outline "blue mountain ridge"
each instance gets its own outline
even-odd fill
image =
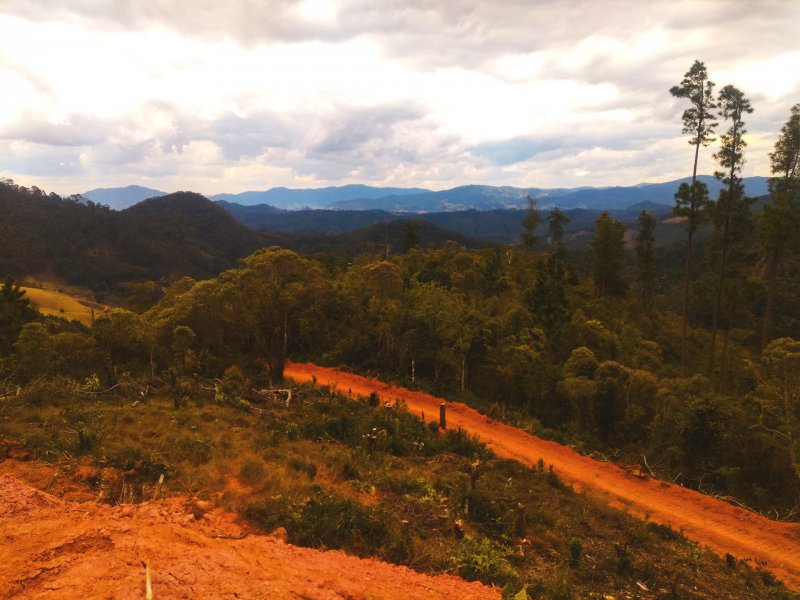
[[[251,191],[235,194],[219,194],[208,196],[213,200],[245,206],[269,205],[282,210],[296,210],[304,208],[323,208],[335,210],[378,210],[403,213],[448,212],[468,210],[480,211],[527,208],[529,195],[536,199],[540,207],[603,209],[621,209],[643,202],[672,205],[679,185],[690,178],[660,183],[645,183],[633,186],[562,188],[523,188],[507,186],[468,185],[440,191],[433,191],[420,188],[377,187],[362,185],[351,185],[310,189],[292,189],[280,187],[262,191]],[[121,210],[148,198],[166,195],[161,191],[139,186],[130,186],[122,188],[100,188],[83,193],[88,199]],[[749,177],[744,179],[745,194],[755,197],[767,194],[767,177]],[[712,199],[718,195],[722,184],[712,176],[704,175],[697,177],[707,185]]]

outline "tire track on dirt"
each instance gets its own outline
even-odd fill
[[[489,418],[461,403],[447,402],[447,428],[461,428],[479,437],[500,457],[513,459],[532,467],[541,459],[548,465],[552,464],[560,477],[614,504],[619,504],[636,516],[670,526],[721,555],[728,553],[749,563],[770,570],[790,588],[800,591],[800,525],[773,521],[705,495],[670,483],[649,478],[640,478],[613,464],[593,460],[557,443],[544,440]],[[285,376],[298,382],[316,381],[320,385],[327,385],[354,396],[368,396],[374,391],[385,401],[402,400],[411,412],[424,415],[427,421],[437,420],[442,399],[335,369],[321,367],[311,364],[287,363]]]

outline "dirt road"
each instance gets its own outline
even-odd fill
[[[650,478],[640,478],[613,464],[593,460],[557,443],[546,441],[514,428],[495,421],[460,403],[447,403],[447,428],[461,428],[480,437],[498,456],[514,459],[532,467],[540,458],[548,465],[553,465],[558,475],[591,493],[603,496],[611,502],[620,504],[637,516],[670,526],[721,555],[728,553],[771,571],[793,589],[800,590],[800,525],[770,521],[755,514],[682,487]],[[411,413],[424,414],[427,420],[438,420],[441,399],[345,372],[308,364],[289,363],[284,371],[287,377],[301,383],[315,379],[319,385],[336,386],[337,391],[364,396],[376,391],[384,401],[403,400]]]
[[[272,536],[248,535],[229,513],[214,509],[198,521],[189,512],[182,497],[135,505],[106,506],[90,502],[70,503],[37,490],[11,476],[0,474],[0,598],[31,599],[96,598],[137,599],[145,598],[145,562],[150,566],[153,595],[156,599],[213,599],[222,598],[263,599],[267,598],[352,599],[464,598],[474,600],[500,597],[498,590],[450,576],[429,576],[373,559],[361,559],[336,551],[325,552],[291,546]]]

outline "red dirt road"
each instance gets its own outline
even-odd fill
[[[688,489],[650,478],[641,479],[612,464],[593,460],[557,443],[546,441],[512,427],[493,420],[461,403],[447,402],[447,428],[461,428],[479,437],[500,457],[513,459],[532,467],[540,458],[548,465],[553,465],[559,476],[593,494],[622,505],[633,514],[671,527],[722,555],[728,553],[770,570],[790,588],[800,591],[800,525],[772,521],[750,512]],[[307,382],[315,378],[318,384],[335,386],[338,391],[363,396],[376,391],[384,401],[402,400],[411,412],[425,415],[426,420],[438,420],[441,399],[338,370],[307,364],[290,363],[286,366],[285,376],[298,382]]]
[[[429,576],[372,559],[361,559],[336,551],[324,552],[291,546],[272,536],[247,535],[231,514],[215,509],[196,522],[180,498],[112,507],[91,502],[70,503],[41,492],[10,476],[0,474],[0,598],[28,599],[105,598],[142,600],[145,596],[145,561],[150,565],[153,595],[157,599],[207,599],[230,598],[251,599],[288,598],[353,600],[426,598],[437,599],[457,598],[474,600],[500,597],[499,591],[477,583],[469,583],[452,576]]]

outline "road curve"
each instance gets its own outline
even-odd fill
[[[703,494],[669,483],[649,478],[640,478],[613,464],[594,460],[557,443],[544,440],[489,418],[462,403],[447,402],[447,428],[460,428],[479,437],[499,456],[516,460],[531,467],[541,459],[548,465],[553,465],[559,476],[592,494],[601,496],[610,502],[621,504],[633,514],[671,527],[721,555],[728,553],[749,563],[770,570],[790,588],[800,591],[800,525],[773,521]],[[320,385],[327,385],[354,396],[366,396],[376,391],[384,401],[402,400],[411,412],[423,415],[428,420],[438,420],[440,398],[338,370],[309,364],[287,363],[285,376],[297,382],[315,381]]]

